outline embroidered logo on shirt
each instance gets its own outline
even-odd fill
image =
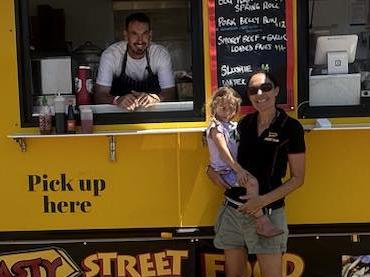
[[[278,137],[278,133],[269,131],[269,132],[268,136],[264,138],[264,141],[275,142],[280,142],[280,141]]]

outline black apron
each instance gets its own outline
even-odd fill
[[[127,61],[127,54],[128,56],[127,49],[123,59],[121,72],[120,76],[114,76],[112,83],[110,94],[114,96],[122,96],[131,93],[132,90],[139,92],[155,93],[157,94],[161,92],[161,89],[159,84],[158,75],[153,73],[151,69],[150,64],[149,56],[147,50],[145,56],[147,61],[147,65],[146,69],[148,72],[147,78],[141,81],[137,81],[130,77],[125,73]]]

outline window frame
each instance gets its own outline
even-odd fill
[[[298,61],[297,60],[298,68],[297,72],[298,74],[297,78],[298,84],[298,103],[297,107],[298,117],[304,119],[326,118],[351,117],[366,117],[370,116],[370,104],[366,103],[367,104],[360,103],[360,105],[342,106],[309,106],[309,95],[310,91],[309,84],[309,10],[309,0],[304,0],[300,1],[297,1],[297,19]]]
[[[202,1],[194,0],[189,0],[189,19],[192,42],[191,40],[192,49],[191,53],[192,65],[193,89],[193,110],[189,111],[151,112],[109,113],[94,114],[94,124],[100,125],[155,123],[186,122],[194,122],[205,121],[205,89],[203,27],[203,10]],[[32,92],[31,61],[29,49],[30,44],[29,37],[29,29],[28,0],[14,0],[15,12],[18,76],[19,93],[20,115],[21,127],[34,127],[38,125],[37,117],[33,116]]]

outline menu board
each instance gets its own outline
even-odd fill
[[[294,56],[292,0],[209,0],[209,17],[211,54],[212,86],[213,90],[221,86],[230,86],[237,90],[242,97],[244,109],[250,104],[245,94],[247,76],[256,69],[266,69],[279,79],[280,91],[277,101],[282,108],[293,109],[293,84]]]

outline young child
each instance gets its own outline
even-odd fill
[[[220,87],[213,95],[210,106],[212,119],[207,130],[207,139],[210,156],[210,166],[221,175],[222,179],[228,184],[229,188],[242,186],[246,188],[248,194],[257,195],[259,192],[258,183],[248,182],[248,178],[253,178],[250,174],[238,164],[236,159],[237,155],[237,136],[237,122],[232,121],[239,111],[241,102],[241,98],[236,91],[228,87]],[[263,214],[262,209],[254,214],[256,221],[256,233],[265,237],[272,237],[281,234],[282,231],[273,225],[267,216]]]

